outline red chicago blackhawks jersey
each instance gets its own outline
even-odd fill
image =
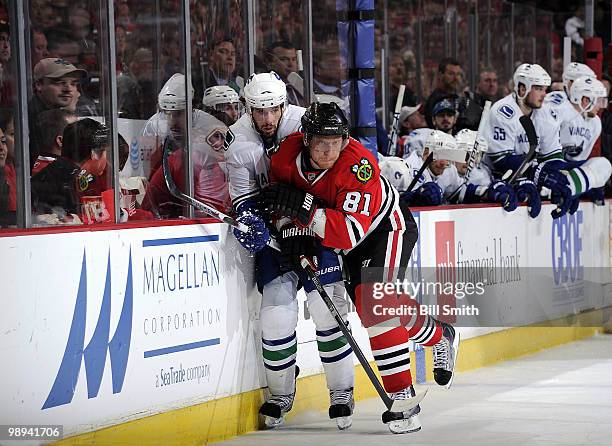
[[[322,244],[328,247],[342,250],[346,253],[358,245],[369,235],[374,232],[387,232],[406,228],[399,206],[399,194],[380,173],[375,157],[359,142],[351,138],[334,165],[329,169],[317,171],[308,171],[306,167],[310,164],[302,158],[308,155],[303,144],[303,133],[294,133],[281,142],[278,150],[271,158],[270,181],[290,184],[313,195],[320,201],[325,209],[325,226]]]

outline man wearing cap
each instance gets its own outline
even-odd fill
[[[78,85],[80,81],[87,77],[87,71],[78,68],[64,60],[59,58],[45,58],[36,64],[33,74],[35,95],[29,105],[30,112],[37,114],[45,110],[57,108],[66,108],[72,110],[76,110],[80,94],[78,90]]]
[[[420,127],[412,129],[407,135],[401,136],[398,145],[397,157],[408,158],[413,151],[423,153],[426,142],[432,133],[432,129],[426,127],[424,120],[418,107],[403,107],[400,112],[400,122],[403,127],[407,121],[411,121]],[[433,118],[434,129],[443,131],[445,133],[452,134],[457,120],[457,114],[454,101],[447,97],[437,102],[434,106],[432,114]],[[404,114],[409,115],[404,118]]]
[[[427,127],[427,125],[421,110],[422,106],[420,103],[415,106],[405,106],[401,107],[400,112],[399,120],[400,124],[399,135],[400,137],[408,134],[414,130],[419,128],[423,128]]]
[[[434,128],[449,134],[452,134],[457,120],[457,111],[455,105],[455,101],[448,98],[443,98],[434,105],[432,115]]]
[[[34,90],[34,95],[28,105],[30,136],[30,160],[32,164],[37,156],[37,148],[39,144],[37,117],[42,111],[60,108],[64,108],[74,112],[78,116],[89,116],[97,114],[91,107],[81,106],[82,101],[78,87],[79,82],[87,77],[87,72],[59,58],[45,58],[38,62],[33,70]]]

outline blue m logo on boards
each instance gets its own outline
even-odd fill
[[[46,409],[63,405],[70,403],[73,399],[82,362],[84,362],[86,375],[88,398],[95,398],[98,394],[102,380],[108,351],[110,358],[113,394],[121,392],[125,376],[129,354],[131,337],[133,309],[133,291],[132,260],[130,251],[124,300],[116,330],[110,341],[111,287],[110,250],[107,265],[104,293],[101,306],[95,330],[89,342],[85,348],[85,336],[87,305],[87,269],[85,251],[83,257],[79,284],[74,312],[66,346],[56,378],[42,409]]]

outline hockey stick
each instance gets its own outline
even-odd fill
[[[398,95],[396,101],[391,129],[391,131],[388,138],[389,140],[387,151],[388,156],[394,156],[396,152],[397,141],[399,132],[399,124],[400,113],[402,105],[405,92],[405,86],[403,83],[399,88]]]
[[[472,152],[471,152],[467,162],[467,168],[466,173],[463,179],[463,183],[450,195],[447,201],[451,202],[456,196],[460,192],[461,188],[468,184],[471,171],[473,170],[476,164],[476,158],[480,150],[479,147],[480,146],[479,137],[483,137],[484,131],[488,124],[488,120],[491,106],[491,101],[486,101],[483,110],[477,131],[476,140]]]
[[[537,135],[532,121],[529,116],[524,115],[519,118],[519,121],[526,133],[529,144],[529,150],[518,169],[513,173],[510,169],[502,178],[503,181],[511,172],[510,178],[506,182],[511,185],[523,172],[531,161],[535,158],[538,141]]]
[[[359,346],[352,335],[335,305],[327,293],[315,272],[316,268],[307,257],[303,256],[300,259],[300,264],[314,284],[319,294],[337,323],[340,329],[350,345],[371,382],[388,410],[394,412],[406,412],[417,406],[427,394],[427,388],[423,393],[419,394],[414,397],[407,400],[395,400],[391,399],[383,387]]]
[[[412,180],[410,184],[405,192],[411,192],[413,188],[414,187],[425,170],[433,161],[433,152],[431,152],[428,156],[419,170]]]
[[[169,147],[169,140],[170,136],[166,136],[162,148],[162,169],[166,185],[171,195],[185,202],[209,216],[227,224],[232,227],[237,229],[242,232],[248,233],[251,229],[243,223],[237,221],[231,217],[212,207],[182,192],[175,183],[170,173],[168,157],[170,152]],[[274,249],[281,250],[275,239],[269,238],[268,245]]]

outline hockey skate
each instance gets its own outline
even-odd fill
[[[382,414],[382,421],[386,424],[392,433],[397,434],[416,432],[421,429],[421,424],[418,415],[420,412],[420,405],[418,405],[406,412],[392,412],[388,410]],[[392,393],[390,397],[394,400],[406,400],[415,397],[416,393],[412,385],[407,388],[399,392]]]
[[[259,408],[259,413],[264,416],[264,423],[268,429],[274,428],[283,424],[285,414],[291,410],[294,401],[295,393],[288,395],[271,395],[265,403]]]
[[[330,419],[335,419],[339,430],[345,430],[352,426],[352,415],[354,408],[353,388],[342,390],[330,390],[330,400],[329,415]]]
[[[441,321],[443,333],[441,340],[433,346],[434,378],[437,384],[449,388],[452,384],[454,374],[454,370],[459,348],[460,336],[451,325]]]

